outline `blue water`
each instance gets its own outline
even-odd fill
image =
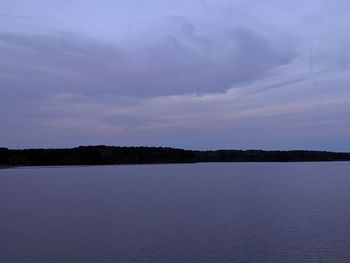
[[[106,166],[78,167],[52,167],[9,169],[0,169],[0,262],[187,262],[350,262],[350,161],[329,163],[245,163]]]

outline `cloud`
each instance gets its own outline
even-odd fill
[[[219,28],[219,32],[211,35],[206,32],[197,32],[194,25],[187,23],[175,23],[176,27],[172,27],[169,32],[163,32],[156,38],[149,38],[145,37],[129,43],[111,44],[104,43],[91,38],[65,33],[47,35],[36,35],[7,32],[0,32],[0,85],[5,88],[4,94],[18,93],[37,95],[50,94],[54,92],[70,92],[82,94],[103,94],[124,95],[134,97],[148,97],[166,95],[217,92],[222,92],[239,83],[254,80],[266,72],[277,67],[290,63],[295,55],[294,51],[277,46],[266,37],[246,28]]]
[[[350,133],[349,112],[350,107],[348,83],[350,82],[347,29],[349,24],[346,8],[339,8],[345,1],[295,4],[291,1],[219,1],[202,4],[198,1],[182,1],[170,4],[157,0],[142,4],[142,12],[135,14],[135,1],[107,1],[109,5],[74,1],[74,10],[60,1],[40,5],[25,1],[17,7],[9,0],[3,11],[12,15],[0,14],[0,19],[5,22],[0,25],[0,146],[74,146],[80,144],[163,145],[190,148],[250,148],[283,149],[299,148],[312,149],[348,150],[350,146],[347,139]],[[57,8],[63,11],[57,16]]]
[[[1,141],[24,145],[30,141],[42,146],[53,145],[68,146],[93,143],[128,145],[165,145],[198,148],[215,147],[238,148],[254,148],[277,149],[284,148],[333,149],[346,149],[349,145],[342,140],[350,133],[350,123],[347,117],[350,112],[350,95],[347,86],[349,79],[349,71],[342,73],[342,79],[335,73],[325,73],[319,78],[317,87],[307,79],[294,82],[280,88],[262,89],[258,82],[244,85],[240,88],[234,88],[225,92],[211,93],[200,95],[172,95],[142,98],[128,98],[116,96],[101,97],[64,93],[52,96],[42,100],[34,105],[28,102],[20,107],[14,106],[6,106],[0,112],[0,116],[3,121]],[[277,81],[273,78],[261,84],[268,85]]]

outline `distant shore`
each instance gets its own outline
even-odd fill
[[[81,146],[73,148],[59,149],[27,149],[15,150],[4,148],[0,148],[0,168],[7,168],[19,166],[47,166],[70,165],[102,165],[125,164],[160,164],[183,163],[222,162],[300,162],[323,161],[350,161],[350,153],[331,152],[321,151],[307,151],[303,150],[287,151],[240,150],[222,150],[206,151],[188,150],[165,147],[130,147],[108,146],[101,145],[99,146]]]
[[[0,165],[0,169],[5,169],[13,167],[17,167],[15,166],[6,166]]]

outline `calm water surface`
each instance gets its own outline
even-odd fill
[[[0,169],[0,262],[165,262],[350,262],[350,162],[330,163],[246,163],[112,166]]]

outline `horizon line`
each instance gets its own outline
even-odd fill
[[[132,146],[114,145],[96,144],[93,144],[89,145],[82,145],[66,147],[35,147],[17,148],[13,148],[2,146],[0,146],[0,149],[15,150],[47,150],[72,149],[82,147],[109,147],[132,148],[166,148],[183,150],[188,151],[198,151],[202,152],[209,151],[252,151],[275,152],[293,152],[297,151],[312,152],[316,152],[339,153],[350,153],[350,151],[339,151],[321,150],[299,149],[292,149],[284,150],[278,149],[280,150],[272,149],[267,150],[265,149],[260,149],[256,148],[256,149],[252,148],[248,149],[236,148],[227,148],[205,149],[200,150],[196,149],[191,149],[179,147],[169,146],[156,146],[134,145]]]

